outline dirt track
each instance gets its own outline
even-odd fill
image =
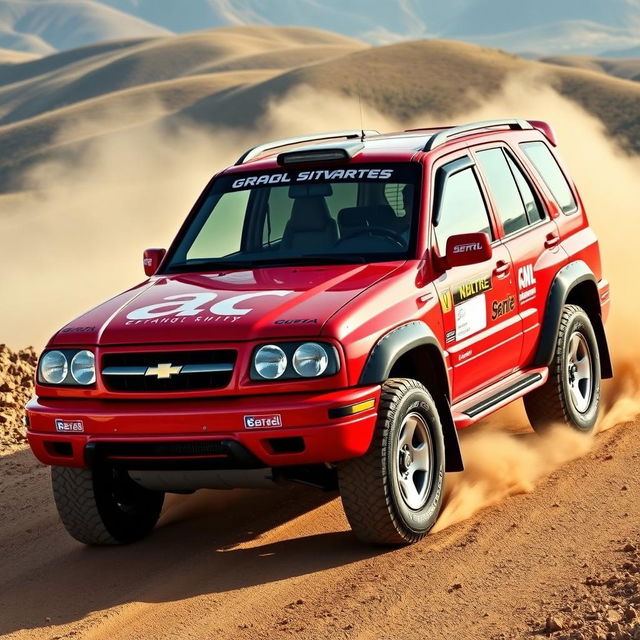
[[[409,548],[382,551],[360,546],[349,533],[337,499],[300,486],[265,492],[200,493],[190,497],[170,497],[158,529],[149,540],[125,548],[85,548],[67,537],[57,519],[50,494],[48,469],[39,466],[25,449],[0,458],[0,633],[12,638],[172,638],[352,638],[363,639],[512,638],[542,634],[548,616],[558,616],[565,629],[554,636],[597,639],[596,632],[564,631],[587,610],[614,623],[612,638],[630,638],[615,621],[627,614],[630,630],[636,623],[628,602],[601,593],[608,576],[615,571],[621,585],[637,597],[638,553],[620,569],[640,536],[640,489],[638,480],[640,421],[612,429],[598,436],[591,452],[551,473],[532,493],[512,497]]]

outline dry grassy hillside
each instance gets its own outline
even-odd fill
[[[336,34],[306,28],[233,27],[179,36],[105,43],[20,63],[0,65],[0,146],[4,152],[0,161],[0,183],[4,192],[15,187],[19,173],[55,150],[76,149],[78,144],[99,136],[152,121],[171,123],[186,118],[205,124],[250,128],[264,115],[267,104],[301,85],[352,96],[361,93],[363,102],[394,118],[405,122],[426,111],[440,120],[449,120],[498,91],[508,77],[520,73],[531,78],[532,92],[539,83],[549,83],[605,121],[610,130],[637,150],[640,146],[640,84],[580,69],[527,61],[514,55],[464,43],[426,40],[373,48]]]
[[[562,56],[555,56],[543,58],[539,61],[566,67],[575,68],[609,74],[615,77],[636,81],[640,81],[640,58],[601,58],[588,56],[568,55]]]

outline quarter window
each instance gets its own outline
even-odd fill
[[[576,202],[568,182],[553,155],[545,143],[538,141],[536,142],[521,143],[521,147],[544,181],[564,213],[570,213],[577,208]]]
[[[492,237],[488,213],[474,170],[470,167],[452,175],[446,180],[439,210],[438,224],[435,228],[435,235],[440,253],[444,255],[448,238],[454,235],[465,233],[480,232],[487,233],[491,239]]]

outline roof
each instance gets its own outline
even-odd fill
[[[234,172],[250,166],[255,169],[267,169],[284,165],[288,155],[302,154],[308,157],[314,154],[320,155],[333,152],[342,161],[349,159],[362,151],[376,160],[389,162],[410,160],[418,153],[431,151],[446,144],[468,136],[497,131],[514,130],[520,131],[538,129],[555,145],[555,137],[550,126],[546,122],[511,119],[469,123],[461,125],[419,129],[383,134],[373,131],[350,130],[346,131],[320,133],[277,140],[252,147],[242,154],[230,171]]]

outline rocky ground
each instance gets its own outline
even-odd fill
[[[4,344],[0,344],[0,454],[14,450],[17,446],[26,442],[23,423],[24,407],[32,395],[35,366],[37,361],[37,356],[32,346],[18,351],[13,351]]]
[[[551,613],[542,621],[531,621],[531,633],[544,635],[559,640],[640,640],[640,553],[636,538],[636,542],[617,540],[620,559],[614,569],[609,571],[600,571],[587,577],[583,581],[564,590],[560,598],[556,592],[551,598],[543,601],[544,608]],[[502,634],[498,637],[506,638],[512,636]],[[589,564],[585,563],[584,568],[588,570]]]

